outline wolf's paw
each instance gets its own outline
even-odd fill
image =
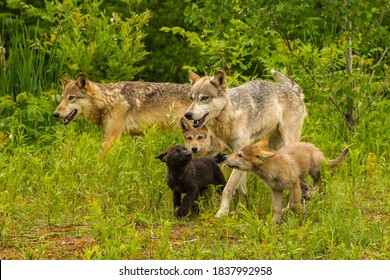
[[[185,216],[189,213],[189,209],[178,208],[178,210],[176,212],[176,216],[180,218],[180,217],[184,217]]]
[[[217,218],[219,218],[225,215],[228,215],[229,213],[229,209],[219,209],[219,210],[215,216]]]

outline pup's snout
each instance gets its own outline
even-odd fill
[[[188,120],[192,120],[193,114],[192,112],[188,111],[184,114],[185,118],[187,118]]]
[[[216,155],[215,155],[214,159],[217,163],[221,163],[225,161],[226,160],[228,155],[227,154],[219,153]]]
[[[196,153],[197,151],[198,153],[198,147],[193,147],[191,148],[192,152]]]
[[[54,117],[58,118],[60,115],[60,113],[58,112],[54,112],[53,115]]]

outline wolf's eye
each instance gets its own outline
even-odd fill
[[[200,101],[205,101],[209,99],[209,97],[207,96],[202,96],[200,99]]]
[[[75,96],[69,96],[68,99],[69,101],[75,99]]]
[[[192,137],[190,136],[189,135],[186,139],[190,141],[192,140]]]
[[[198,135],[198,140],[200,140],[204,138],[204,136],[200,135],[199,137]]]
[[[194,96],[192,95],[189,96],[190,101],[193,101],[194,100]]]

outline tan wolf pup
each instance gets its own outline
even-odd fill
[[[267,143],[264,141],[257,144],[246,146],[236,153],[225,156],[225,162],[229,167],[245,171],[251,172],[263,179],[270,189],[272,194],[273,223],[277,224],[281,222],[282,212],[282,208],[283,190],[290,190],[289,202],[284,211],[291,209],[296,211],[300,205],[304,210],[302,195],[302,191],[308,184],[302,180],[309,175],[313,178],[314,186],[318,185],[320,178],[320,170],[322,163],[326,160],[323,153],[317,147],[310,143],[302,142],[298,142],[282,148],[275,152],[262,149]],[[338,166],[345,158],[349,149],[345,149],[337,159],[327,161],[328,166],[333,167]]]
[[[142,126],[149,125],[157,125],[161,127],[167,126],[170,118],[181,115],[184,113],[189,104],[187,95],[191,86],[171,83],[133,82],[118,82],[107,84],[101,84],[90,81],[80,74],[76,80],[69,79],[61,77],[60,79],[63,87],[62,92],[62,100],[53,114],[54,117],[62,118],[65,125],[69,124],[73,119],[83,117],[89,122],[97,125],[105,131],[105,138],[101,148],[105,149],[109,148],[113,142],[119,142],[121,135],[125,131],[131,134],[140,134]]]
[[[220,70],[212,77],[207,76],[202,78],[190,71],[189,75],[193,85],[189,94],[189,98],[192,102],[185,114],[186,119],[193,120],[193,126],[197,128],[206,124],[208,129],[217,137],[223,141],[226,146],[234,152],[254,142],[264,138],[269,138],[271,148],[276,150],[282,147],[299,141],[304,120],[307,114],[304,102],[304,97],[301,87],[280,72],[272,71],[279,83],[257,80],[249,82],[234,88],[228,88],[227,81],[224,73]],[[220,208],[216,215],[218,217],[229,213],[229,208],[232,197],[236,189],[242,194],[246,195],[246,181],[245,172],[234,169],[223,192]]]
[[[195,157],[213,157],[219,153],[223,152],[226,148],[224,144],[218,139],[207,129],[206,124],[198,128],[194,128],[190,122],[185,120],[185,118],[180,118],[180,125],[183,136],[185,140],[185,144],[187,148],[192,154]]]

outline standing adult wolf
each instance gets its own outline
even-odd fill
[[[218,71],[214,77],[201,77],[190,71],[190,79],[193,85],[189,94],[191,104],[185,114],[186,119],[193,120],[193,127],[199,127],[204,124],[234,152],[260,139],[269,138],[269,146],[275,150],[295,142],[299,141],[304,120],[307,114],[304,102],[304,97],[301,87],[284,75],[275,71],[271,71],[279,83],[258,80],[249,82],[237,87],[229,89],[225,75],[222,71]],[[245,172],[234,169],[223,192],[221,205],[216,217],[229,213],[229,206],[233,195],[236,189],[242,194],[246,194]]]
[[[62,100],[53,114],[56,117],[62,118],[64,124],[69,124],[74,118],[84,117],[88,122],[96,124],[105,130],[105,139],[102,145],[103,150],[109,148],[113,142],[119,142],[121,135],[125,131],[131,134],[139,134],[143,125],[157,125],[163,127],[167,125],[170,117],[178,116],[182,116],[189,104],[187,95],[191,87],[186,85],[171,83],[133,82],[119,82],[107,84],[101,84],[90,81],[80,74],[76,80],[61,77],[61,82],[63,87],[62,96]]]

